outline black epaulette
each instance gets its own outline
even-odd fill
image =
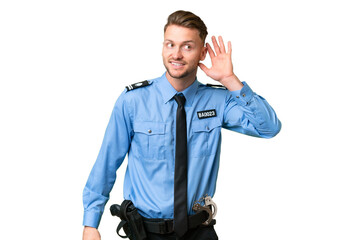
[[[207,84],[205,85],[211,87],[215,88],[228,89],[226,87],[222,85],[211,84]]]
[[[144,87],[150,85],[150,82],[146,80],[141,82],[136,83],[126,86],[126,89],[129,91],[142,87]]]

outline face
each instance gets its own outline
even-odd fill
[[[195,78],[199,61],[204,60],[206,55],[206,49],[203,45],[203,43],[199,35],[199,31],[196,29],[192,29],[183,27],[176,25],[171,25],[167,27],[164,35],[164,39],[162,55],[164,65],[169,75],[173,78],[179,79],[189,77],[193,77]]]

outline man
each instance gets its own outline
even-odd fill
[[[145,226],[147,233],[147,239],[218,239],[212,224],[205,226],[193,219],[199,214],[193,210],[194,204],[208,194],[211,198],[214,194],[219,164],[221,136],[221,127],[252,136],[271,138],[280,131],[281,124],[271,106],[261,97],[254,93],[246,83],[240,81],[234,73],[231,58],[231,42],[227,43],[227,52],[222,37],[212,37],[213,49],[208,43],[204,44],[208,30],[202,20],[191,12],[177,11],[170,15],[164,30],[164,41],[162,55],[166,73],[158,78],[129,86],[118,98],[111,116],[99,154],[84,190],[84,227],[83,240],[100,239],[100,233],[96,230],[116,177],[116,171],[128,153],[128,164],[124,182],[124,198],[131,201],[144,220],[155,224],[169,224],[170,228],[163,232],[151,231],[149,225]],[[210,77],[225,87],[206,86],[197,81],[196,76],[198,66]],[[209,68],[199,62],[205,59],[208,52],[213,65]]]

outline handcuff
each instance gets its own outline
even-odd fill
[[[201,224],[205,225],[209,225],[211,222],[215,217],[217,213],[217,207],[215,203],[212,199],[211,197],[206,194],[206,195],[194,203],[192,209],[196,212],[206,211],[207,212],[209,216],[207,220]],[[204,201],[204,205],[201,205],[201,202]],[[213,208],[213,212],[212,210]]]

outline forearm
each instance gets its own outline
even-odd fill
[[[220,81],[219,82],[223,85],[230,91],[236,91],[241,90],[244,85],[243,84],[238,78],[235,74],[232,74],[232,75],[225,77]]]
[[[250,87],[244,82],[241,90],[231,91],[228,98],[224,113],[224,128],[256,137],[269,138],[273,137],[281,130],[281,124],[275,112],[268,102],[263,98],[252,91]]]

